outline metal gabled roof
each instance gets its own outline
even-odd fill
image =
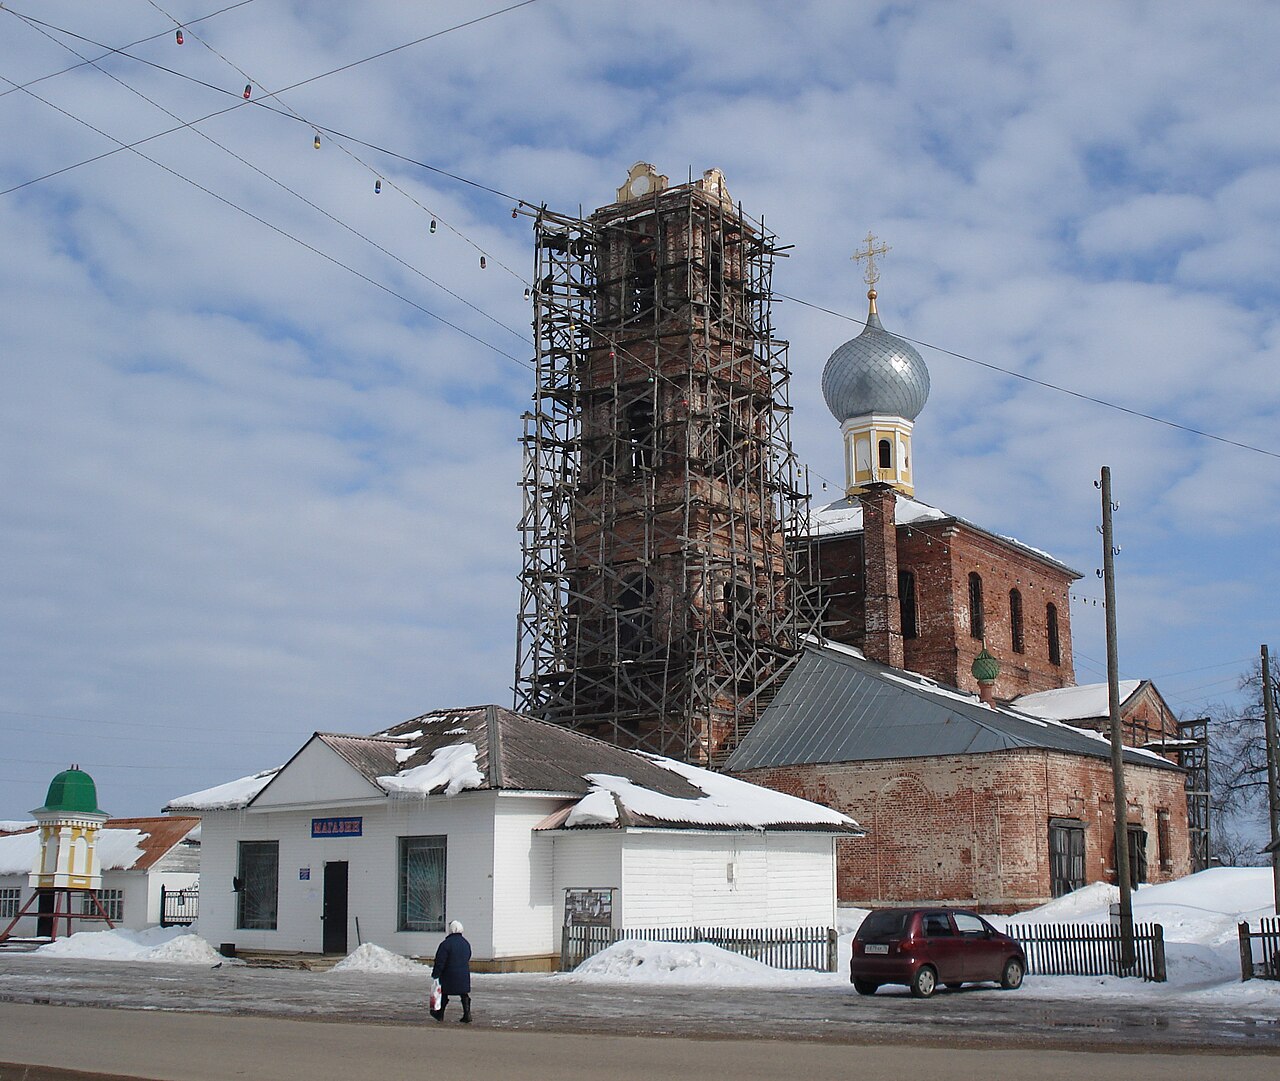
[[[792,765],[989,753],[1022,749],[1044,749],[1109,759],[1109,742],[1093,733],[981,703],[977,698],[910,672],[893,669],[831,647],[809,645],[767,709],[724,765],[728,772]],[[1131,764],[1173,769],[1179,768],[1155,754],[1126,749],[1124,759]]]

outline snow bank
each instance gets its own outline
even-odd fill
[[[429,975],[429,970],[409,958],[392,952],[373,943],[364,943],[335,965],[330,972],[355,973],[388,973],[399,974],[410,973]]]
[[[828,973],[779,970],[747,957],[704,943],[675,944],[628,940],[623,940],[587,959],[571,973],[555,977],[559,981],[574,983],[616,983],[705,984],[717,986],[764,987],[786,985],[827,984],[838,978],[843,985],[848,980]]]
[[[137,931],[118,929],[99,931],[82,931],[42,946],[35,952],[45,957],[99,960],[213,965],[226,960],[209,943],[181,928],[154,928]]]

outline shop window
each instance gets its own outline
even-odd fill
[[[1061,665],[1061,653],[1057,609],[1055,604],[1049,602],[1046,607],[1046,617],[1048,648],[1048,656],[1051,663],[1055,665]]]
[[[1022,599],[1019,589],[1012,589],[1009,595],[1011,642],[1013,652],[1021,654],[1025,651],[1025,646]]]
[[[902,637],[906,639],[915,639],[918,635],[917,609],[915,575],[910,571],[898,571],[898,591],[900,610]]]
[[[437,932],[445,930],[446,882],[446,836],[414,836],[399,838],[398,930]]]
[[[1085,833],[1083,823],[1077,819],[1050,819],[1049,830],[1049,842],[1051,889],[1052,897],[1059,897],[1082,887],[1085,883]]]
[[[985,625],[983,605],[983,588],[981,576],[975,572],[971,572],[968,577],[968,585],[970,628],[970,634],[973,638],[982,639],[985,633]]]
[[[245,929],[276,930],[278,914],[278,889],[279,841],[240,841],[238,847],[238,873],[236,877],[238,896],[237,928]]]
[[[98,902],[108,919],[114,923],[123,922],[124,902],[124,889],[101,889],[96,892]],[[98,915],[98,908],[94,903],[90,894],[86,893],[81,896],[81,903],[80,910],[82,915]]]

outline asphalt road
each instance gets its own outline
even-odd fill
[[[846,1044],[797,1040],[654,1038],[612,1035],[506,1031],[458,1024],[359,1024],[264,1017],[0,1004],[0,1081],[79,1081],[145,1077],[154,1081],[226,1081],[240,1078],[306,1081],[418,1081],[425,1077],[458,1077],[473,1081],[550,1078],[556,1081],[629,1081],[696,1078],[700,1081],[777,1081],[788,1078],[927,1077],[934,1081],[967,1081],[974,1078],[1021,1077],[1044,1081],[1259,1081],[1276,1077],[1276,1057],[1217,1053],[1119,1053],[1033,1049],[948,1049],[901,1045],[850,1046]]]
[[[904,989],[883,988],[875,997],[860,998],[846,985],[800,989],[760,990],[573,984],[544,976],[476,976],[474,1030],[741,1039],[746,1033],[753,1039],[839,1044],[903,1044],[949,1048],[1019,1047],[1064,1049],[1257,1052],[1276,1055],[1274,1076],[1280,1077],[1280,1016],[1241,1017],[1232,1009],[1106,999],[1051,999],[1037,996],[1034,978],[1016,993],[987,987],[942,992],[928,1001],[912,1000]],[[426,976],[323,973],[226,965],[219,967],[43,959],[37,954],[0,954],[0,1005],[107,1006],[116,1010],[214,1014],[449,1030],[454,1027],[429,1025],[425,1013]],[[4,1036],[0,1034],[0,1061],[18,1061],[3,1053]]]

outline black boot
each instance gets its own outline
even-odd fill
[[[463,1015],[461,1019],[461,1023],[471,1023],[471,996],[468,994],[462,994],[461,999],[463,1010]]]

